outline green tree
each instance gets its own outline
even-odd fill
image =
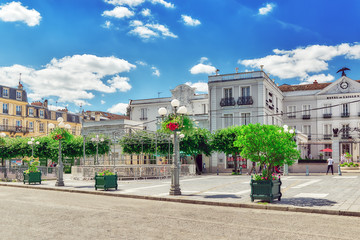
[[[212,151],[210,144],[210,136],[211,136],[210,132],[206,129],[197,128],[187,132],[185,135],[185,137],[181,140],[180,145],[180,150],[186,154],[192,156],[194,160],[196,168],[198,173],[201,174],[199,167],[196,161],[196,156],[200,154],[205,154],[206,156],[210,156]]]
[[[273,172],[273,166],[281,166],[285,164],[291,165],[299,158],[300,154],[297,148],[296,142],[294,140],[295,134],[293,130],[288,131],[287,127],[285,128],[273,125],[249,124],[250,125],[245,125],[238,129],[238,137],[233,146],[240,148],[241,150],[240,155],[254,162],[258,162],[262,165],[266,164],[267,168],[263,172],[263,176],[269,178]]]
[[[217,130],[214,134],[213,134],[211,143],[213,150],[219,152],[223,152],[227,155],[231,154],[234,158],[234,171],[237,172],[237,170],[236,155],[241,152],[241,148],[239,147],[234,146],[234,143],[237,139],[240,133],[240,128],[241,130],[242,126],[233,126],[226,128]]]

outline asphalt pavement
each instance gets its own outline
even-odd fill
[[[180,180],[181,196],[169,196],[170,184],[170,179],[154,179],[138,180],[118,181],[118,190],[95,190],[94,185],[94,180],[73,180],[70,175],[64,175],[65,186],[61,187],[55,187],[55,180],[43,181],[41,185],[39,184],[26,185],[21,182],[0,182],[0,187],[20,187],[87,194],[108,195],[116,197],[122,197],[166,201],[180,202],[184,203],[236,207],[266,209],[284,211],[318,213],[335,215],[360,216],[360,173],[351,174],[348,173],[341,176],[320,174],[306,176],[302,174],[282,176],[282,197],[281,201],[274,200],[272,204],[258,201],[251,202],[250,197],[250,175],[244,175],[237,176],[229,175],[224,175],[208,174],[190,177],[182,177]]]

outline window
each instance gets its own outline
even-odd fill
[[[233,125],[233,114],[224,114],[224,128],[228,127]]]
[[[342,104],[341,108],[342,108],[341,118],[342,117],[349,117],[350,115],[349,108],[349,104]]]
[[[21,115],[21,106],[16,106],[16,115]]]
[[[307,135],[308,135],[309,141],[311,138],[311,126],[309,125],[304,125],[303,128],[303,133]]]
[[[232,88],[225,88],[224,91],[224,95],[226,99],[232,98]]]
[[[34,109],[33,108],[29,108],[29,116],[34,116]]]
[[[141,115],[140,120],[147,120],[147,108],[141,108]]]
[[[16,130],[17,132],[21,131],[22,125],[22,124],[21,120],[16,120],[15,125],[16,123]]]
[[[3,106],[3,113],[8,114],[8,104],[4,103]]]
[[[242,97],[246,97],[250,96],[250,87],[241,87],[241,95]]]
[[[351,138],[350,135],[350,129],[349,124],[345,124],[343,125],[342,126],[342,132],[343,130],[342,134],[343,133],[341,138],[343,139],[347,139]]]
[[[44,123],[39,123],[39,132],[43,133],[44,131]]]
[[[34,128],[33,122],[28,122],[28,124],[29,132],[33,132],[33,128]]]
[[[44,110],[39,110],[39,116],[40,118],[44,118]]]
[[[304,105],[302,106],[303,110],[303,115],[310,115],[310,105]]]
[[[324,104],[324,114],[331,114],[332,110],[331,112],[331,104]]]
[[[7,119],[3,119],[2,123],[3,125],[2,126],[2,130],[8,130],[8,126],[9,120]]]
[[[75,122],[76,120],[75,116],[72,116],[72,122]]]
[[[241,117],[242,125],[248,125],[250,122],[250,113],[241,113]]]
[[[203,114],[206,114],[207,113],[206,108],[206,104],[202,104]]]
[[[18,100],[22,100],[22,92],[20,91],[16,91],[16,99]]]
[[[324,127],[324,139],[327,140],[331,139],[332,135],[332,125],[330,124],[325,124]]]
[[[288,106],[288,112],[287,110],[288,114],[288,117],[291,118],[295,118],[296,116],[296,106]]]
[[[8,99],[9,95],[9,89],[7,88],[3,88],[3,97],[7,97]]]

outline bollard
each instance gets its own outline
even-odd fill
[[[217,167],[217,175],[219,175],[219,169]]]
[[[341,176],[342,175],[340,165],[339,163],[338,168],[338,175]]]
[[[306,176],[309,176],[309,169],[307,164],[306,169]]]

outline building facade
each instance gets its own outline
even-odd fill
[[[5,86],[0,86],[0,131],[11,137],[33,137],[47,135],[50,131],[48,127],[49,122],[58,125],[57,118],[62,117],[65,124],[69,124],[71,127],[71,133],[75,135],[81,135],[81,130],[80,115],[69,113],[67,109],[59,110],[56,111],[48,109],[48,101],[40,102],[39,101],[29,104],[27,100],[27,94],[22,85],[19,82],[18,88],[13,88]]]

